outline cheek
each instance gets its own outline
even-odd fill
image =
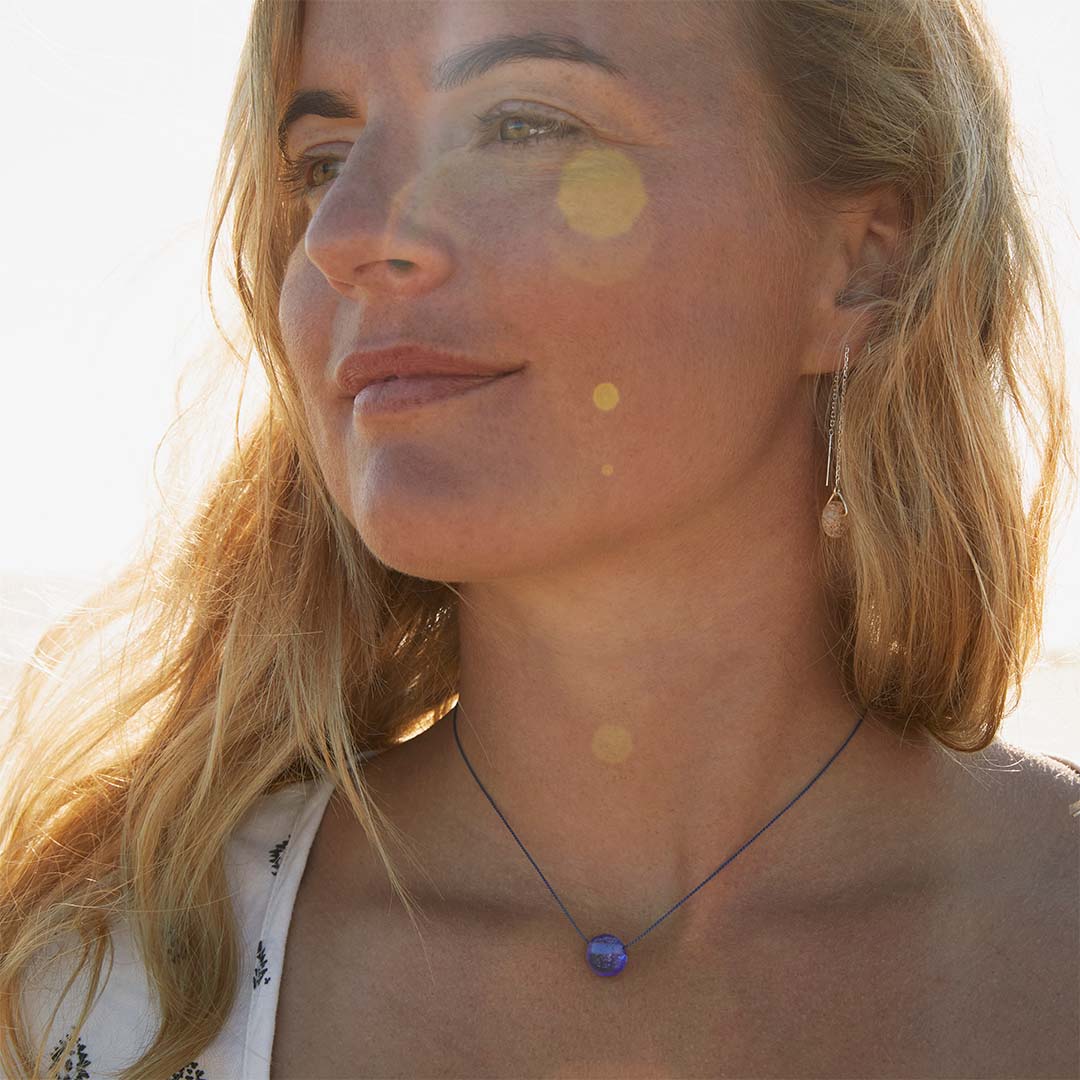
[[[784,306],[776,268],[790,258],[775,215],[730,161],[727,173],[712,159],[674,161],[659,154],[585,151],[557,160],[501,171],[497,182],[444,202],[468,239],[460,265],[468,282],[470,331],[493,326],[501,343],[530,350],[543,361],[533,370],[554,413],[547,420],[568,437],[567,450],[630,428],[634,442],[643,436],[657,444],[713,438],[716,421],[759,400],[780,372],[780,341],[791,325],[776,314]],[[598,387],[611,383],[620,402],[604,416],[593,400]]]
[[[278,321],[287,359],[304,397],[327,393],[329,376],[328,367],[332,328],[341,297],[327,285],[326,279],[307,259],[301,243],[290,257],[283,280],[278,306]]]
[[[310,304],[314,298],[304,282],[304,268],[307,261],[302,249],[302,245],[298,245],[290,255],[282,282],[278,305],[278,322],[287,356],[294,367],[298,367],[305,353],[304,342],[310,338]]]
[[[297,386],[316,457],[335,499],[345,494],[345,487],[341,467],[342,440],[348,433],[343,426],[351,412],[351,402],[336,397],[331,390],[330,339],[336,308],[334,291],[326,286],[325,280],[306,258],[301,244],[288,261],[278,304],[278,321],[289,367]]]
[[[720,161],[712,154],[689,160],[656,201],[657,231],[662,237],[662,256],[653,263],[655,286],[640,311],[641,332],[647,335],[649,326],[680,344],[690,365],[702,365],[710,371],[713,388],[722,392],[725,415],[781,391],[781,384],[790,381],[789,357],[800,327],[793,313],[799,258],[784,210],[777,206],[739,155]]]
[[[780,217],[733,179],[724,186],[685,174],[657,178],[633,239],[649,255],[638,264],[624,258],[628,273],[603,288],[568,288],[564,303],[578,340],[577,353],[588,368],[590,385],[610,381],[619,392],[618,406],[601,417],[590,407],[582,417],[594,435],[592,450],[608,454],[622,479],[632,478],[638,493],[649,490],[661,499],[676,502],[717,483],[726,483],[761,445],[775,440],[794,386],[789,359],[798,328],[790,316],[791,286],[779,267],[791,266],[794,257]],[[625,485],[612,484],[612,491],[626,491]]]

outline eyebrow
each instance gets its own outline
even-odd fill
[[[535,32],[523,35],[505,35],[465,47],[447,56],[436,65],[435,77],[429,88],[438,93],[455,89],[500,65],[528,59],[542,59],[581,64],[615,77],[627,78],[626,72],[606,56],[574,36],[544,32]],[[359,115],[347,97],[337,91],[314,89],[297,92],[290,100],[278,128],[279,147],[284,151],[289,128],[302,117],[312,115],[335,119],[358,119]]]

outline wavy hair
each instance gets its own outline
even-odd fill
[[[246,351],[220,350],[246,376],[253,350],[267,376],[267,404],[244,432],[179,529],[167,510],[154,523],[153,540],[122,573],[41,636],[7,705],[0,837],[0,1065],[6,1076],[41,1076],[52,1014],[36,1046],[22,1014],[21,994],[34,960],[56,939],[78,941],[65,955],[89,973],[89,991],[62,1055],[70,1054],[97,992],[116,920],[130,924],[161,1014],[156,1037],[121,1080],[155,1080],[195,1057],[220,1033],[231,1011],[244,961],[226,875],[224,845],[258,798],[296,780],[330,777],[344,794],[412,919],[416,907],[387,850],[400,834],[367,793],[360,753],[395,745],[445,716],[456,700],[458,592],[453,583],[416,579],[380,564],[327,493],[277,322],[286,261],[304,234],[308,210],[283,198],[277,123],[297,75],[304,10],[299,0],[254,0],[214,177],[206,288],[214,312],[211,278],[219,238],[231,210],[229,282],[242,306]],[[847,536],[822,547],[822,572],[836,636],[835,659],[851,698],[890,723],[917,726],[954,751],[977,751],[992,742],[1040,640],[1050,525],[1066,468],[1075,477],[1061,334],[1047,267],[1013,162],[1015,147],[1004,64],[974,0],[760,0],[724,6],[748,55],[765,77],[773,174],[807,211],[887,185],[901,194],[905,211],[904,255],[878,296],[871,350],[854,357],[844,408],[845,497],[852,512]],[[831,386],[815,381],[813,407],[823,433]],[[106,630],[119,622],[126,633],[106,647]],[[1025,495],[1025,439],[1031,453]]]

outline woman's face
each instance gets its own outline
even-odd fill
[[[704,43],[703,19],[718,23],[726,6],[670,2],[444,0],[307,4],[298,89],[333,89],[353,102],[356,118],[303,117],[288,130],[288,153],[338,159],[309,168],[308,224],[288,263],[278,314],[330,492],[380,561],[415,576],[459,582],[520,576],[663,535],[703,515],[735,524],[779,492],[767,469],[801,489],[813,476],[804,455],[811,424],[799,376],[817,367],[804,318],[817,272],[766,170],[762,93],[732,40]],[[524,370],[470,393],[400,413],[353,419],[353,402],[334,385],[335,368],[350,351],[405,341],[471,354],[489,367]],[[443,59],[482,42],[525,35],[512,56],[542,44],[563,52],[571,35],[623,71],[621,76],[589,63],[527,57],[481,69],[474,62],[449,90],[432,87]],[[485,126],[476,117],[503,112]]]

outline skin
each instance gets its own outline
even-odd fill
[[[360,2],[309,5],[299,86],[341,89],[357,104],[362,120],[307,117],[290,131],[289,152],[335,154],[341,162],[318,173],[309,223],[288,264],[279,315],[329,489],[376,557],[404,573],[456,583],[462,595],[459,736],[479,777],[584,930],[632,938],[698,884],[795,797],[847,738],[858,718],[834,670],[813,563],[824,502],[824,447],[809,406],[810,379],[837,368],[846,341],[854,364],[869,327],[864,311],[837,301],[842,288],[874,283],[896,250],[896,204],[883,193],[811,220],[768,177],[763,89],[717,10],[690,3]],[[825,775],[783,818],[665,923],[666,948],[686,947],[732,904],[785,882],[804,888],[814,866],[852,863],[882,823],[869,808],[903,792],[923,759],[871,715]],[[501,904],[518,918],[551,916],[554,902],[459,758],[448,717],[368,768],[443,887]],[[336,363],[356,345],[406,339],[446,347],[525,371],[478,393],[361,425],[332,383]],[[540,59],[502,66],[448,94],[428,93],[423,83],[438,58],[470,41],[537,30],[574,34],[616,60],[627,80]],[[545,107],[587,133],[528,146],[475,146],[476,115],[509,100]],[[596,155],[590,181],[573,169],[587,151]],[[702,48],[705,18],[721,31]],[[603,398],[602,383],[617,388],[617,405]]]

